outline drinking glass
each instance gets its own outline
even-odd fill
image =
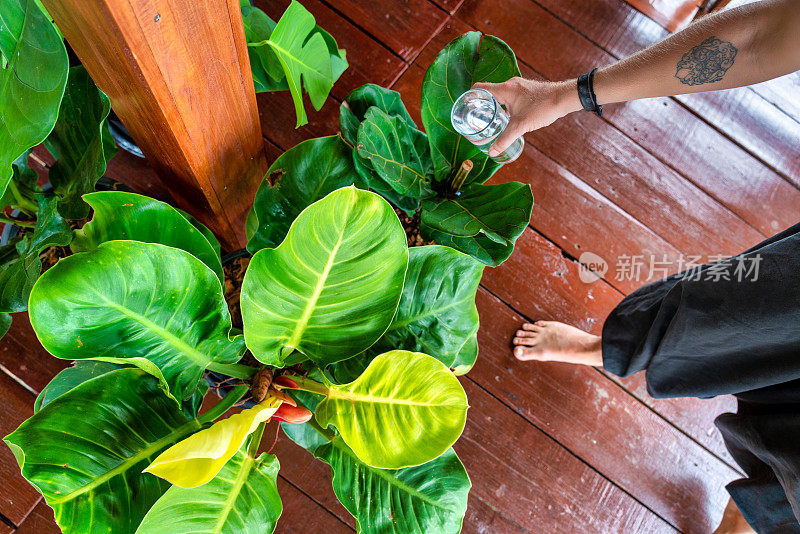
[[[456,132],[463,136],[479,148],[482,152],[487,153],[493,142],[497,139],[507,126],[510,118],[508,114],[497,102],[492,93],[484,89],[470,89],[458,97],[451,110],[451,122]],[[520,136],[504,151],[492,158],[499,163],[506,163],[514,161],[521,153],[524,147],[524,139]]]

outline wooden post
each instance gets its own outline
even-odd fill
[[[226,249],[232,250],[245,246],[244,221],[258,185],[267,170],[267,164],[238,0],[44,0],[45,6],[95,82],[110,98],[113,107],[181,207],[212,228]]]

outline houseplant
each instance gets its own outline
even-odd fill
[[[55,356],[77,362],[54,378],[37,399],[34,416],[5,438],[27,479],[45,496],[64,532],[156,532],[197,527],[214,531],[272,531],[282,509],[275,482],[280,464],[273,455],[257,454],[266,421],[283,421],[286,435],[332,467],[334,492],[365,532],[458,532],[471,482],[451,446],[464,428],[468,401],[455,375],[469,371],[477,355],[478,314],[473,301],[484,265],[503,262],[530,216],[530,189],[518,187],[519,211],[496,227],[464,219],[463,198],[491,199],[494,186],[482,185],[498,167],[472,147],[425,121],[429,137],[404,120],[407,112],[380,99],[397,94],[369,85],[351,96],[342,110],[342,135],[305,141],[279,158],[261,188],[247,227],[253,256],[242,287],[243,333],[234,328],[222,292],[224,280],[218,241],[205,227],[170,205],[127,192],[88,193],[81,198],[93,209],[93,220],[67,237],[74,254],[58,262],[34,283],[29,301],[32,326],[45,348]],[[258,83],[265,89],[289,88],[301,122],[301,79],[315,106],[329,89],[327,71],[320,77],[282,56],[288,42],[299,57],[324,56],[329,63],[331,84],[342,68],[343,54],[294,3],[289,7],[298,25],[274,23],[242,6]],[[474,80],[497,81],[517,68],[513,55],[500,41],[470,33],[446,48],[433,67],[456,70],[454,90]],[[388,203],[365,188],[372,188],[405,210],[422,206],[427,228],[444,233],[436,239],[466,250],[470,255],[442,245],[408,248],[400,222]],[[237,379],[231,391],[208,411],[199,410],[209,391],[202,375],[210,370]],[[373,141],[385,130],[400,138],[400,153]],[[440,204],[457,211],[452,228],[437,220]],[[249,391],[255,406],[222,418]],[[398,163],[417,169],[422,181],[397,173]],[[391,165],[375,166],[379,156],[389,153]],[[457,50],[474,61],[459,65]],[[488,74],[490,64],[500,69],[499,79]],[[254,361],[241,363],[248,350]],[[473,173],[462,172],[469,160]]]
[[[464,346],[478,328],[474,297],[483,267],[467,256],[441,245],[407,249],[404,232],[393,209],[378,195],[351,187],[339,188],[300,212],[280,246],[259,250],[246,272],[242,293],[244,335],[232,329],[222,293],[218,249],[201,227],[167,204],[128,192],[98,192],[84,196],[95,216],[72,240],[73,254],[45,272],[32,289],[29,314],[36,334],[50,353],[79,363],[57,375],[37,399],[35,415],[6,438],[26,476],[45,496],[64,532],[86,532],[104,526],[115,532],[157,532],[188,519],[186,509],[214,524],[240,532],[269,530],[281,513],[275,486],[278,463],[271,455],[256,455],[264,422],[273,417],[302,426],[286,429],[289,436],[332,466],[336,493],[366,532],[385,531],[387,517],[394,517],[396,531],[459,531],[470,480],[450,447],[463,429],[467,407],[465,393],[447,365],[430,355],[405,349],[411,336],[435,349],[444,338]],[[239,385],[211,410],[198,416],[199,405],[207,390],[201,376],[206,368],[246,380],[268,368],[267,392],[255,407],[211,424],[248,391],[248,385]],[[329,376],[327,365],[347,359],[377,344],[396,342],[395,349],[377,354],[354,381],[340,384]],[[450,310],[450,318],[471,326],[459,330],[435,321],[441,308]],[[238,364],[246,345],[266,367]],[[251,523],[230,512],[240,506],[254,509]],[[449,483],[433,489],[428,481],[433,473]],[[365,487],[353,482],[357,474],[377,486]],[[383,488],[380,500],[370,494],[373,487]],[[319,274],[298,275],[304,268]],[[263,503],[250,502],[255,494]]]
[[[501,82],[520,74],[514,54],[504,42],[495,37],[469,31],[446,45],[426,72],[422,88],[422,120],[427,134],[418,129],[397,92],[369,84],[355,90],[345,99],[340,110],[341,139],[349,148],[333,147],[334,141],[306,145],[284,161],[276,161],[268,173],[286,179],[285,167],[294,170],[312,166],[322,151],[331,168],[344,169],[350,164],[340,160],[350,159],[359,180],[407,213],[420,212],[420,228],[423,238],[457,249],[490,266],[499,265],[511,255],[515,242],[530,220],[533,201],[530,186],[518,182],[490,185],[484,184],[501,166],[452,130],[449,114],[455,99],[476,82]],[[266,181],[257,194],[250,216],[248,249],[253,251],[282,237],[275,229],[274,218],[263,205],[270,205],[275,195]],[[296,178],[290,175],[293,184],[283,188],[291,193],[277,193],[285,199],[298,191]],[[303,203],[295,200],[283,202],[296,210]],[[335,174],[340,177],[349,175],[341,172]]]

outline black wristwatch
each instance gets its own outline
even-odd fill
[[[594,81],[594,75],[598,68],[595,68],[587,73],[583,74],[578,77],[577,84],[578,95],[581,103],[584,109],[591,112],[595,112],[598,116],[602,116],[602,105],[598,105],[596,96],[593,85]]]

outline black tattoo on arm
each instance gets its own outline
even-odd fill
[[[719,81],[723,78],[728,69],[733,65],[738,49],[730,42],[724,41],[713,36],[703,41],[700,45],[695,46],[685,53],[677,64],[677,70],[675,75],[684,85],[697,85]]]

